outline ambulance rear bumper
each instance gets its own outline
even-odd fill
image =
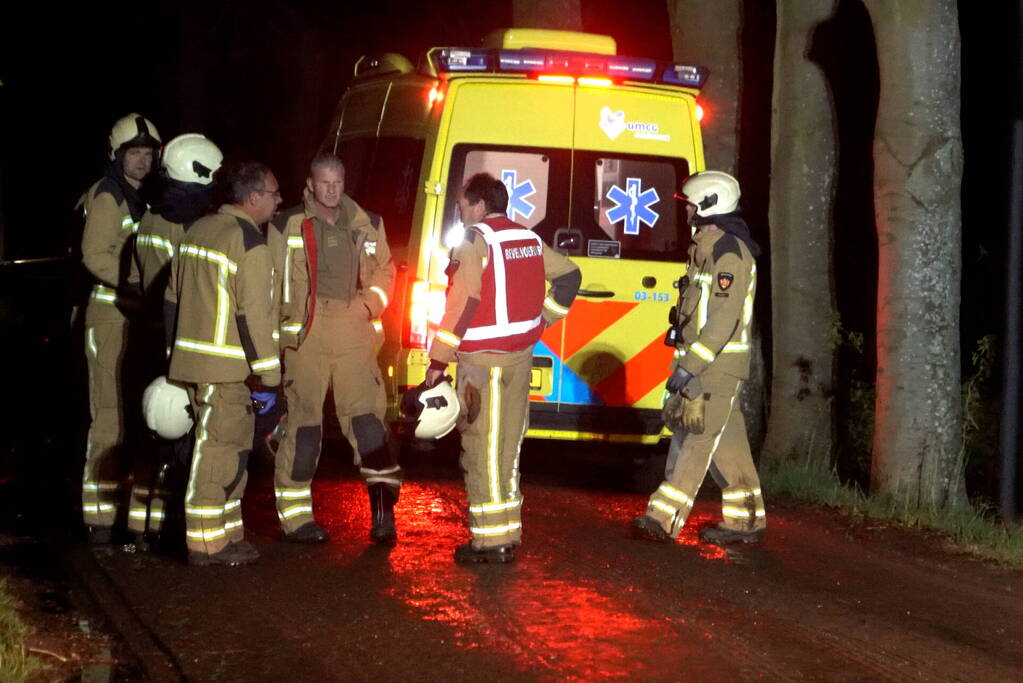
[[[598,406],[570,405],[557,406],[539,403],[531,403],[529,428],[526,434],[527,438],[655,444],[670,433],[664,430],[660,410]]]

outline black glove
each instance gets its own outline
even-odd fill
[[[670,393],[681,393],[693,377],[693,375],[679,366],[668,379],[665,386],[666,391]]]
[[[421,410],[419,402],[420,396],[424,391],[432,388],[444,381],[450,383],[454,380],[449,375],[442,375],[433,381],[425,380],[420,384],[404,393],[399,405],[399,410],[400,414],[407,417],[412,416],[418,416]]]

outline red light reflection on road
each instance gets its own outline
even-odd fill
[[[719,546],[703,542],[699,538],[699,530],[705,527],[717,524],[720,517],[720,511],[715,512],[714,504],[710,502],[698,501],[676,541],[677,544],[692,547],[697,551],[700,557],[709,560],[730,560],[726,550]],[[610,521],[626,526],[637,516],[644,513],[648,498],[637,496],[616,496],[612,498],[606,494],[594,495],[591,506],[599,515]]]
[[[666,628],[665,620],[638,616],[629,604],[613,595],[623,589],[595,579],[555,575],[535,556],[521,552],[515,565],[468,568],[453,564],[451,555],[455,546],[466,539],[461,500],[443,498],[438,492],[410,482],[403,487],[402,542],[389,554],[396,584],[385,591],[428,619],[444,623],[452,627],[457,645],[467,649],[481,648],[508,655],[522,671],[545,672],[560,679],[589,679],[597,677],[635,677],[651,670],[635,653],[649,653],[659,645],[678,647],[670,627]]]

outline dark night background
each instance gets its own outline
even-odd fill
[[[154,122],[165,142],[184,132],[203,132],[230,157],[267,161],[280,179],[286,205],[298,201],[308,159],[320,143],[357,58],[369,52],[396,51],[415,61],[425,48],[442,45],[475,45],[486,32],[513,24],[511,2],[323,2],[162,0],[145,3],[8,4],[0,21],[0,190],[4,260],[64,254],[77,198],[102,173],[110,124],[125,113],[137,110]],[[989,333],[1002,336],[1011,118],[1016,114],[1017,35],[1014,2],[961,2],[959,11],[962,40],[962,118],[964,146],[962,343],[965,375],[976,340]],[[858,0],[841,0],[836,17],[819,28],[810,57],[824,68],[832,87],[840,137],[834,255],[839,309],[845,329],[865,333],[864,354],[842,352],[840,383],[856,377],[872,380],[876,254],[871,197],[871,147],[879,77],[869,19]],[[739,166],[747,215],[759,242],[769,246],[767,219],[774,14],[773,2],[748,0],[743,35],[743,121]],[[672,59],[668,17],[664,0],[582,0],[583,30],[613,35],[620,54]],[[44,317],[44,336],[59,330],[46,296],[23,288],[43,280],[3,280],[4,329],[21,333],[4,341],[6,359],[39,337],[22,324]],[[994,478],[993,459],[974,472],[977,487],[988,488]],[[762,329],[768,330],[769,284],[763,283],[758,303]],[[839,401],[839,419],[850,408]]]

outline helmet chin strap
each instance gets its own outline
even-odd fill
[[[709,216],[700,216],[694,213],[690,224],[697,227],[701,226],[715,223],[718,217],[717,215]]]

